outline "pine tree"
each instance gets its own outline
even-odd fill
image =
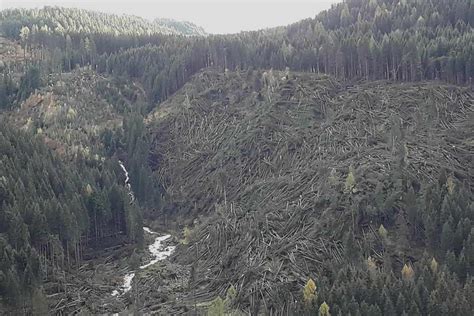
[[[441,235],[441,250],[445,252],[450,250],[453,248],[453,244],[454,234],[451,225],[450,221],[446,221],[443,225]]]
[[[42,316],[45,315],[49,315],[49,311],[48,307],[47,298],[44,292],[43,288],[38,288],[33,290],[33,292],[31,304],[34,315]]]
[[[383,314],[387,316],[395,316],[396,314],[392,299],[391,299],[389,294],[384,289],[383,294],[384,298],[383,313]]]

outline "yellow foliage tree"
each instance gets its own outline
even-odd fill
[[[228,306],[232,304],[235,300],[237,296],[237,292],[234,286],[232,284],[228,289],[226,293],[225,305]]]
[[[438,268],[438,263],[435,258],[432,258],[431,262],[430,263],[430,268],[433,273],[437,272]]]
[[[414,275],[414,271],[411,265],[409,265],[405,264],[402,269],[401,274],[402,274],[402,278],[406,281],[410,281],[413,280]]]
[[[76,110],[72,109],[74,108],[69,108],[67,112],[66,117],[68,121],[72,121],[76,118],[77,114]]]
[[[350,167],[349,170],[349,172],[346,178],[345,187],[345,191],[349,193],[353,192],[353,190],[355,187],[356,182],[355,179],[354,172],[352,167]]]
[[[388,233],[384,226],[382,225],[384,224],[381,224],[378,230],[379,235],[384,239],[386,239],[388,235]]]
[[[330,309],[327,303],[325,302],[323,302],[320,306],[318,315],[321,316],[331,316],[330,311]]]
[[[449,194],[452,195],[454,192],[455,187],[455,183],[452,177],[450,176],[449,176],[446,182],[446,186]]]
[[[207,314],[209,316],[223,316],[225,311],[225,309],[224,302],[220,296],[219,296],[213,300],[210,305],[208,309]]]
[[[88,196],[92,194],[93,192],[93,190],[90,184],[87,184],[87,185],[85,189],[86,195]]]
[[[191,229],[188,228],[188,226],[185,226],[183,232],[184,238],[185,239],[181,240],[181,243],[185,245],[189,244],[190,238],[192,233]]]
[[[377,266],[374,260],[370,255],[367,260],[367,266],[369,271],[374,272],[377,270]]]
[[[338,181],[337,177],[337,173],[335,168],[332,168],[332,169],[328,178],[330,184],[332,185],[336,185]]]
[[[310,278],[307,282],[303,290],[303,299],[305,306],[309,307],[310,306],[314,303],[317,297],[317,293],[316,290],[317,288],[315,282]]]

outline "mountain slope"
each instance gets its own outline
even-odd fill
[[[17,111],[11,112],[8,116],[11,122],[20,129],[26,130],[36,134],[42,134],[53,149],[66,156],[71,157],[81,154],[87,157],[102,153],[103,145],[101,141],[101,136],[108,131],[121,128],[125,114],[139,107],[144,98],[140,87],[132,83],[100,75],[88,69],[77,69],[72,72],[49,77],[50,86],[39,88],[20,104]]]
[[[474,115],[474,100],[470,89],[429,83],[407,84],[376,82],[348,86],[330,77],[302,73],[266,72],[235,72],[219,73],[207,71],[197,75],[147,119],[155,136],[152,161],[161,182],[166,189],[164,215],[191,226],[187,244],[179,248],[174,260],[193,267],[195,274],[191,286],[199,300],[208,300],[225,293],[232,284],[239,294],[233,306],[248,311],[294,312],[301,309],[301,292],[307,279],[313,278],[318,286],[319,304],[326,300],[335,314],[353,312],[349,302],[352,295],[362,310],[362,301],[385,312],[389,309],[380,296],[367,294],[385,287],[390,300],[396,303],[398,295],[409,301],[412,281],[434,294],[439,288],[424,280],[432,258],[448,266],[442,269],[458,299],[468,297],[463,283],[473,273],[472,238],[473,203],[472,196],[473,172],[471,160],[474,149],[472,126]],[[452,294],[445,293],[442,300],[451,308],[457,308],[458,314],[465,314],[473,306],[466,304],[455,306]],[[452,248],[445,231],[461,226],[456,250]],[[415,276],[408,284],[400,272],[405,264],[413,267]],[[417,302],[416,309],[427,309],[436,303]],[[442,278],[438,272],[432,271],[428,278]],[[462,282],[455,281],[454,272]]]
[[[66,34],[72,35],[82,33],[95,34],[108,34],[117,36],[132,35],[172,34],[179,35],[204,35],[205,33],[203,29],[189,22],[181,22],[169,20],[156,20],[152,22],[140,17],[127,15],[117,15],[72,8],[52,7],[46,7],[39,9],[7,9],[0,12],[0,30],[6,36],[16,39],[20,39],[20,32],[23,27],[27,27],[32,32],[48,34],[58,36],[62,36]]]
[[[146,46],[120,51],[115,51],[103,56],[97,64],[100,71],[129,76],[140,80],[153,102],[162,102],[183,85],[193,74],[206,67],[231,70],[252,68],[284,70],[287,66],[290,70],[330,74],[343,80],[374,80],[385,79],[403,82],[413,82],[427,80],[439,80],[457,84],[471,84],[474,71],[473,7],[470,1],[462,0],[451,1],[441,0],[426,1],[408,0],[399,1],[389,0],[351,0],[335,5],[330,9],[319,14],[313,19],[307,19],[285,27],[237,34],[190,38],[183,41],[172,38],[165,38],[160,41],[152,41],[153,46]]]
[[[474,261],[473,188],[474,125],[472,84],[473,66],[472,2],[461,0],[347,0],[312,18],[286,27],[223,36],[185,36],[188,26],[167,21],[151,22],[136,17],[119,17],[73,9],[12,10],[0,12],[0,27],[10,40],[1,40],[0,113],[8,125],[1,126],[0,205],[0,253],[5,254],[0,265],[0,296],[15,315],[48,296],[54,312],[108,313],[120,311],[144,313],[180,314],[190,312],[265,314],[309,314],[358,315],[468,315],[472,314]],[[141,243],[140,207],[153,227],[183,229],[181,244],[172,260],[136,274],[129,295],[113,298],[109,295],[124,273],[139,261],[140,246],[128,260],[130,250]],[[128,204],[118,159],[126,166],[136,203]],[[75,253],[89,239],[100,257],[88,260]],[[36,229],[30,215],[47,218],[47,228]],[[38,256],[48,272],[34,272]],[[32,292],[32,286],[44,284],[44,291]],[[25,232],[42,237],[39,244]]]

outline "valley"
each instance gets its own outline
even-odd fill
[[[118,15],[71,8],[9,9],[0,11],[0,315],[60,314],[267,315],[470,315],[474,309],[474,97],[472,79],[474,73],[473,4],[464,0],[346,0],[311,18],[286,26],[236,34],[214,35],[189,22]]]

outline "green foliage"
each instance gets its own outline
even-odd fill
[[[89,33],[109,34],[115,36],[159,34],[174,34],[193,35],[205,33],[202,29],[191,23],[160,19],[151,22],[145,19],[139,17],[128,15],[118,15],[108,14],[73,8],[65,8],[48,6],[41,9],[11,9],[3,10],[0,14],[0,30],[4,35],[25,40],[32,36],[43,37],[47,35],[61,36],[66,34]],[[30,29],[35,29],[41,32],[39,36],[33,33]]]
[[[152,174],[149,163],[150,141],[144,125],[143,118],[140,114],[134,112],[124,117],[123,125],[123,139],[119,142],[123,145],[123,149],[127,154],[127,159],[131,185],[135,196],[141,205],[156,208],[160,206],[160,188]]]
[[[454,234],[449,221],[446,221],[442,227],[441,238],[441,248],[443,251],[447,251],[451,249],[452,249],[454,238]]]
[[[199,36],[181,37],[163,35],[167,33],[193,35],[202,34],[202,30],[188,23],[179,23],[162,20],[151,22],[135,17],[110,15],[74,9],[48,7],[43,9],[23,10],[17,9],[3,10],[0,14],[0,31],[8,37],[17,39],[22,28],[31,30],[22,39],[33,50],[45,47],[51,51],[47,58],[52,60],[52,69],[63,67],[68,70],[77,65],[93,65],[100,71],[139,79],[146,90],[150,105],[165,100],[200,70],[211,66],[219,69],[270,68],[283,70],[288,67],[293,70],[330,74],[343,79],[363,78],[368,79],[381,79],[408,82],[424,80],[442,80],[452,83],[468,83],[474,75],[472,46],[463,44],[473,42],[472,22],[468,14],[458,11],[470,12],[470,4],[465,0],[457,0],[455,5],[442,0],[430,1],[408,1],[402,6],[397,1],[385,0],[375,3],[365,0],[340,3],[310,19],[303,20],[288,27],[236,34],[204,37]],[[60,57],[55,48],[65,50]],[[60,59],[64,61],[62,66],[56,62]]]
[[[32,301],[31,305],[32,307],[33,313],[34,315],[43,316],[49,315],[49,311],[48,307],[47,298],[44,292],[43,288],[38,288],[33,290]]]
[[[301,292],[301,271],[318,271],[318,294],[309,283],[303,303],[321,298],[319,312],[346,315],[440,315],[444,314],[469,315],[473,308],[474,245],[472,189],[469,154],[473,150],[468,134],[472,100],[471,92],[448,85],[371,83],[346,90],[344,81],[358,78],[407,82],[438,80],[456,84],[469,84],[474,74],[472,46],[472,5],[467,1],[347,0],[313,18],[282,28],[224,36],[182,38],[157,33],[186,33],[187,25],[167,21],[149,22],[133,17],[120,17],[72,9],[10,10],[0,11],[0,29],[5,36],[21,40],[25,55],[30,53],[38,67],[28,67],[17,90],[10,73],[5,73],[0,88],[0,108],[11,107],[13,94],[22,101],[41,85],[40,73],[70,71],[77,65],[87,66],[134,83],[128,85],[106,80],[92,81],[93,75],[66,82],[67,102],[61,102],[60,116],[27,113],[34,119],[24,126],[49,138],[62,129],[76,132],[59,139],[64,143],[80,144],[74,155],[74,163],[62,162],[34,140],[0,125],[0,295],[7,303],[22,305],[25,297],[42,295],[31,290],[40,283],[42,269],[63,269],[66,259],[81,261],[76,249],[81,238],[87,238],[90,246],[100,247],[103,237],[120,234],[137,243],[143,243],[142,220],[138,205],[129,203],[116,161],[102,162],[97,152],[109,157],[124,155],[139,206],[158,207],[162,191],[152,175],[150,161],[166,184],[168,194],[164,212],[187,216],[208,212],[218,204],[222,211],[210,214],[210,224],[196,229],[196,236],[210,236],[201,242],[220,262],[203,273],[224,275],[211,283],[211,289],[224,288],[222,282],[237,284],[243,274],[242,293],[250,292],[255,284],[272,284],[258,295],[245,296],[257,307],[261,295],[275,313],[288,306],[300,311],[290,296]],[[219,69],[274,68],[274,72],[202,73],[186,87],[186,98],[179,93],[149,117],[160,118],[148,133],[142,116],[159,102],[168,99],[198,71],[209,66]],[[210,307],[210,314],[223,315],[226,305],[219,296]],[[351,168],[344,184],[338,182],[337,171],[347,170],[350,163],[357,167],[357,181]],[[148,106],[133,87],[137,80],[144,87]],[[397,264],[413,256],[418,263],[402,267]],[[433,183],[442,166],[448,168],[449,176],[440,174],[438,183]],[[98,86],[85,96],[83,82]],[[422,249],[440,262],[419,258]],[[297,74],[293,71],[329,74],[333,77]],[[106,126],[90,122],[120,122],[124,116],[123,124]],[[97,111],[81,108],[77,104],[95,104]],[[384,238],[388,229],[394,238]],[[227,194],[222,203],[222,186]],[[292,72],[276,72],[290,67]],[[97,114],[112,114],[104,119]],[[391,125],[390,134],[382,131]],[[198,241],[189,240],[188,248]]]
[[[128,260],[129,267],[134,270],[138,269],[140,265],[140,257],[135,248],[134,250],[132,253],[132,254]]]
[[[4,255],[0,259],[0,296],[12,305],[29,304],[28,298],[32,297],[39,310],[43,310],[41,293],[32,291],[39,286],[44,273],[48,274],[66,269],[68,264],[80,263],[85,241],[91,247],[101,248],[101,242],[103,238],[122,234],[131,240],[140,243],[143,237],[140,209],[129,207],[127,193],[116,185],[117,178],[111,165],[95,161],[78,161],[71,163],[62,161],[46,147],[42,141],[29,134],[17,131],[3,121],[0,128],[0,253]],[[111,161],[113,165],[118,165],[116,161]]]
[[[11,108],[15,97],[16,97],[17,91],[17,87],[13,81],[11,75],[5,71],[0,74],[0,110],[5,109]]]
[[[18,98],[19,100],[23,100],[27,99],[33,91],[41,86],[41,80],[39,68],[35,67],[29,67],[26,72],[21,78],[19,87],[18,92]]]
[[[313,19],[307,19],[285,28],[243,33],[230,36],[213,36],[206,39],[198,37],[185,39],[164,38],[159,41],[148,41],[156,46],[138,47],[104,56],[98,64],[100,70],[140,79],[148,93],[151,102],[163,101],[176,91],[198,70],[211,66],[221,69],[250,68],[270,68],[283,70],[288,67],[293,70],[326,73],[345,79],[357,78],[411,81],[440,79],[452,83],[468,83],[473,74],[474,68],[470,66],[473,60],[472,47],[463,43],[472,42],[473,32],[468,15],[461,14],[448,2],[440,0],[432,1],[410,1],[404,6],[400,6],[397,1],[383,0],[374,7],[367,1],[349,1],[335,5],[329,10],[321,13]],[[431,18],[428,24],[418,23],[420,17],[437,15],[440,21]],[[458,0],[459,5],[468,11],[468,1]]]

